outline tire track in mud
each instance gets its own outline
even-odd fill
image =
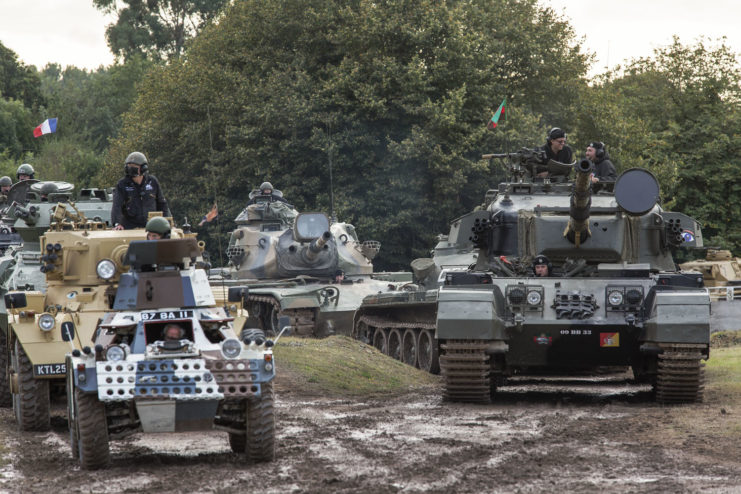
[[[445,492],[457,491],[520,492],[568,491],[573,492],[734,492],[741,483],[741,466],[730,448],[722,461],[722,449],[709,455],[701,437],[688,437],[679,449],[676,437],[664,442],[654,427],[664,419],[666,409],[651,402],[642,388],[619,385],[569,382],[564,386],[542,382],[526,393],[517,386],[502,389],[493,405],[442,403],[437,388],[381,400],[332,399],[302,396],[296,389],[277,398],[277,458],[270,464],[247,464],[243,457],[230,452],[225,432],[160,435],[137,435],[112,443],[112,465],[107,471],[82,472],[70,456],[63,406],[53,410],[51,433],[21,433],[16,430],[11,410],[0,409],[0,433],[10,465],[2,471],[1,492],[159,492],[237,493],[252,490],[258,485],[263,492]]]

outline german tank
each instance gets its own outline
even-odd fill
[[[613,183],[592,183],[592,163],[586,160],[570,165],[543,161],[531,150],[485,157],[507,159],[511,179],[486,193],[484,206],[455,220],[447,240],[457,245],[471,241],[477,254],[471,267],[445,268],[428,260],[414,261],[417,291],[378,294],[367,297],[355,317],[354,336],[410,364],[441,372],[444,379],[444,398],[454,401],[488,402],[509,376],[537,373],[591,372],[605,366],[630,366],[637,381],[652,383],[659,402],[694,402],[702,399],[704,373],[702,361],[709,356],[709,297],[699,274],[679,272],[671,255],[674,248],[702,246],[702,236],[698,223],[682,213],[665,211],[659,205],[659,185],[651,173],[641,169],[629,169]],[[535,276],[533,261],[547,265],[547,276]]]
[[[297,335],[325,336],[336,333],[350,334],[354,312],[364,297],[369,294],[396,288],[411,280],[411,273],[373,273],[372,259],[380,250],[380,243],[373,241],[360,242],[353,226],[343,222],[333,222],[323,213],[298,213],[290,204],[275,200],[272,195],[262,196],[257,189],[249,196],[253,200],[236,219],[237,227],[232,234],[227,252],[230,267],[211,276],[212,289],[223,292],[223,286],[247,286],[243,302],[253,323],[271,334],[278,332],[278,321],[281,316],[289,317],[291,326]]]
[[[113,298],[112,310],[100,315],[91,343],[68,354],[66,364],[69,427],[72,453],[84,469],[104,468],[110,461],[109,440],[137,432],[156,433],[220,429],[228,432],[231,449],[253,461],[273,460],[275,424],[272,381],[275,375],[271,341],[258,328],[235,332],[232,318],[221,306],[217,308],[204,271],[193,264],[201,252],[194,238],[131,242],[125,253],[124,263],[131,271],[122,274]]]

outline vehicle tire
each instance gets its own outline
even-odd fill
[[[386,331],[384,328],[376,328],[373,335],[373,346],[377,349],[383,354],[388,355],[388,339]]]
[[[79,454],[80,464],[83,469],[92,470],[104,468],[109,464],[110,456],[109,438],[104,404],[98,400],[97,393],[82,393],[79,388],[74,389],[74,398],[76,410],[74,431],[76,429],[79,439]]]
[[[439,359],[439,352],[437,342],[432,331],[428,329],[421,331],[418,338],[417,347],[417,359],[419,368],[432,374],[439,374],[440,370]]]
[[[13,405],[20,430],[25,431],[44,431],[50,429],[50,404],[49,381],[33,378],[33,365],[23,349],[22,345],[16,340],[12,357],[13,367],[18,379],[18,394],[13,395]]]
[[[418,367],[417,358],[417,344],[418,336],[415,330],[410,328],[405,330],[402,339],[402,361],[407,364],[413,367]]]
[[[244,438],[246,444],[244,450],[249,461],[256,462],[272,461],[275,456],[275,428],[274,395],[272,381],[261,386],[261,398],[247,401],[247,409],[246,434]]]
[[[399,330],[394,328],[389,330],[388,335],[388,355],[393,358],[397,360],[401,361],[402,353],[402,336]]]
[[[74,388],[73,380],[74,374],[71,367],[71,360],[67,357],[66,362],[67,375],[66,376],[67,402],[67,414],[69,435],[72,457],[74,460],[79,461],[79,436],[75,422],[76,412],[74,409],[74,396],[73,392]]]
[[[230,433],[229,434],[229,443],[231,450],[235,453],[244,454],[246,451],[246,438],[245,434]]]
[[[13,404],[13,399],[10,390],[8,377],[9,362],[7,346],[7,338],[5,332],[0,328],[0,407],[5,408],[10,408]]]

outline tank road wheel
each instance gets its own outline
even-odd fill
[[[388,340],[386,330],[383,328],[376,328],[373,334],[373,346],[377,349],[383,354],[388,355]]]
[[[402,354],[402,336],[400,330],[395,328],[393,329],[389,329],[388,336],[388,355],[393,358],[397,360],[401,360]]]
[[[232,451],[236,453],[244,454],[246,447],[246,437],[244,434],[230,433],[228,434],[229,438],[229,444]]]
[[[704,345],[682,344],[675,344],[664,348],[664,352],[658,355],[658,369],[655,387],[656,400],[660,403],[687,403],[702,402],[704,387],[704,362],[702,362]]]
[[[462,340],[448,340],[440,346],[444,352],[440,359],[441,373],[444,379],[444,399],[448,401],[482,403],[490,403],[492,390],[491,384],[489,356],[485,352],[487,346],[485,342]]]
[[[421,331],[418,338],[417,347],[417,360],[419,368],[430,373],[435,374],[440,373],[440,367],[438,347],[432,331],[428,329]]]
[[[357,321],[354,327],[353,338],[362,342],[369,345],[371,344],[370,335],[370,330],[366,323],[362,321]]]
[[[81,392],[78,388],[74,388],[74,404],[76,412],[73,427],[77,432],[80,464],[83,469],[92,470],[103,468],[107,466],[110,460],[109,438],[104,404],[98,400],[98,396],[94,393],[90,394]]]
[[[275,428],[274,395],[272,382],[262,384],[261,399],[247,400],[247,413],[245,443],[244,450],[249,461],[256,462],[273,461],[275,454]]]
[[[14,371],[17,377],[19,394],[13,394],[13,405],[18,425],[21,431],[43,431],[50,429],[50,404],[49,381],[40,379],[35,379],[33,375],[33,367],[21,344],[16,340],[12,357]]]
[[[267,335],[275,337],[274,336],[278,335],[281,329],[279,322],[280,309],[273,305],[269,305],[265,304],[264,307],[263,323],[263,327]]]
[[[417,367],[417,339],[418,337],[415,330],[410,328],[405,330],[402,339],[402,361],[407,364],[413,367]]]
[[[7,408],[11,407],[13,403],[12,395],[10,391],[8,371],[9,363],[8,359],[7,338],[4,332],[0,329],[0,407]]]

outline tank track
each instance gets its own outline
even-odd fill
[[[263,310],[269,307],[271,311],[276,313],[280,316],[286,316],[290,318],[290,324],[296,336],[313,336],[316,332],[316,317],[313,309],[292,309],[282,310],[278,301],[273,296],[257,295],[248,295],[247,300],[248,304],[255,303],[263,304]],[[276,332],[276,328],[272,328],[265,320],[263,330]]]
[[[492,386],[490,357],[486,352],[488,342],[478,340],[447,340],[440,345],[443,353],[440,357],[440,367],[444,382],[443,398],[447,401],[478,403],[489,403],[491,399]]]
[[[658,357],[658,366],[655,389],[657,403],[687,403],[702,402],[705,381],[703,353],[707,346],[703,344],[674,344],[670,345],[662,345],[663,351]]]

